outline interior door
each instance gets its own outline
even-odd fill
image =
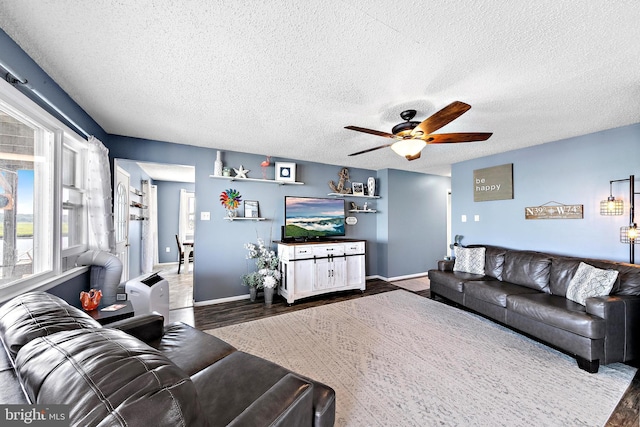
[[[125,170],[120,167],[116,166],[115,180],[114,185],[114,216],[116,255],[121,261],[123,265],[123,269],[121,283],[129,279],[129,200],[130,176]]]

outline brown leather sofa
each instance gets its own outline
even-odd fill
[[[429,271],[431,298],[442,297],[556,348],[576,358],[580,368],[593,373],[598,371],[599,365],[634,360],[640,358],[640,266],[636,265],[602,260],[578,258],[532,251],[514,250],[488,245],[472,245],[468,247],[486,247],[484,275],[453,271],[454,261],[440,261],[437,268]],[[566,298],[567,288],[581,261],[600,269],[614,269],[618,271],[618,276],[609,295],[587,298],[584,306]]]
[[[42,292],[31,292],[17,297],[0,307],[0,335],[5,351],[0,352],[0,404],[65,404],[69,406],[70,426],[217,426],[228,425],[249,426],[333,426],[335,417],[335,392],[330,387],[299,375],[266,360],[240,351],[224,341],[181,323],[176,323],[163,327],[163,317],[155,314],[132,317],[103,327],[84,312],[69,305],[58,297]]]

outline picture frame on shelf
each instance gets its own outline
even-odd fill
[[[364,184],[360,182],[352,182],[352,194],[355,196],[364,196]]]
[[[275,180],[277,181],[292,182],[296,182],[296,164],[288,162],[275,162]]]
[[[249,218],[258,218],[259,216],[259,202],[257,201],[251,201],[245,200],[244,203],[244,217]]]

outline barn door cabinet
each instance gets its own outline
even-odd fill
[[[279,288],[279,293],[291,304],[296,300],[308,297],[337,291],[358,289],[364,291],[366,286],[365,271],[365,241],[357,240],[341,240],[328,242],[304,242],[298,243],[278,242],[278,251],[282,278]]]

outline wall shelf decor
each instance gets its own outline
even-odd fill
[[[133,221],[141,221],[148,220],[148,217],[146,215],[146,210],[148,207],[142,203],[142,199],[145,195],[144,192],[130,185],[130,192],[132,195],[140,198],[139,201],[131,200],[129,205],[130,207],[130,212],[129,219]],[[137,209],[136,213],[131,213],[131,208]]]
[[[354,213],[376,213],[377,211],[378,210],[368,209],[351,209],[347,212]]]
[[[209,175],[210,178],[228,180],[226,181],[231,181],[242,182],[240,181],[265,183],[281,185],[303,185],[303,182],[291,181],[282,181],[266,179],[248,178],[242,178],[226,176],[221,176]]]
[[[255,221],[265,221],[266,219],[267,218],[259,217],[223,217],[223,219],[231,222],[234,221],[240,221],[244,220]]]
[[[328,196],[337,197],[352,197],[361,198],[378,199],[381,197],[379,196],[359,195],[350,194],[336,193],[328,193]]]

